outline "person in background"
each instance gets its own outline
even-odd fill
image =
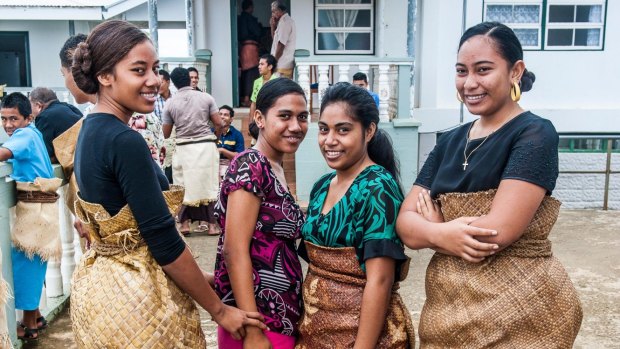
[[[368,79],[366,74],[361,72],[357,72],[359,73],[354,74],[352,84],[360,87],[368,91],[368,92],[373,98],[377,107],[378,108],[379,108],[380,102],[378,94],[369,89]]]
[[[84,115],[87,115],[92,107],[96,102],[96,95],[85,93],[76,86],[73,76],[71,73],[71,67],[73,59],[73,54],[79,43],[84,42],[87,37],[85,34],[76,34],[76,35],[69,37],[65,42],[59,53],[61,65],[61,74],[63,75],[65,87],[67,88],[78,104],[90,103],[84,112]]]
[[[88,94],[98,94],[95,109],[84,121],[78,140],[75,158],[75,172],[80,190],[76,212],[94,239],[91,248],[83,257],[73,273],[70,312],[75,340],[79,348],[149,348],[204,349],[206,344],[196,303],[207,310],[219,324],[237,338],[244,336],[246,325],[263,327],[260,314],[244,312],[225,305],[218,299],[210,285],[212,276],[199,268],[191,252],[177,230],[171,212],[175,212],[183,197],[183,188],[169,185],[162,171],[152,159],[144,139],[126,125],[134,112],[145,114],[152,112],[160,82],[158,75],[159,61],[155,48],[146,34],[136,26],[125,21],[109,20],[95,27],[84,42],[75,50],[72,71],[77,86]]]
[[[74,125],[82,118],[82,114],[79,109],[72,105],[64,102],[59,101],[54,91],[48,88],[42,87],[37,87],[30,92],[29,98],[35,125],[42,134],[49,157],[53,163],[57,163],[53,142],[53,140],[62,134]]]
[[[260,76],[255,80],[254,80],[252,92],[250,99],[251,103],[250,108],[250,118],[253,118],[256,108],[256,99],[259,92],[261,88],[266,82],[274,79],[278,77],[278,75],[276,72],[277,65],[277,61],[273,55],[266,54],[260,57],[259,62],[258,68]]]
[[[187,70],[189,72],[191,89],[202,92],[202,90],[198,87],[199,81],[199,74],[198,70],[194,67],[188,67]]]
[[[288,79],[280,78],[268,82],[258,95],[255,119],[260,132],[256,146],[239,154],[232,160],[221,187],[216,211],[223,230],[219,239],[215,267],[215,284],[218,295],[226,304],[233,305],[245,310],[261,312],[270,331],[249,328],[243,341],[235,339],[218,327],[218,347],[222,349],[239,349],[243,348],[262,349],[292,349],[295,344],[298,322],[302,312],[301,288],[302,278],[301,265],[297,257],[296,246],[304,220],[303,213],[290,192],[284,174],[282,163],[285,154],[295,153],[307,133],[309,117],[304,92],[296,82]]]
[[[219,185],[219,153],[216,146],[217,140],[216,133],[220,132],[222,125],[222,121],[215,101],[209,93],[200,93],[192,88],[188,69],[177,67],[171,73],[171,79],[178,91],[167,101],[163,115],[163,127],[164,137],[169,138],[174,125],[176,132],[176,148],[172,166],[174,183],[185,186],[185,195],[182,207],[178,214],[178,219],[181,224],[180,232],[186,235],[190,233],[190,221],[199,221],[198,232],[208,230],[211,235],[219,234],[219,228],[213,213],[214,204],[217,200]],[[210,120],[215,126],[215,133],[208,124]]]
[[[426,160],[402,206],[397,221],[397,232],[407,247],[414,249],[430,248],[436,251],[426,269],[426,299],[421,313],[419,335],[422,348],[572,348],[582,322],[582,308],[575,288],[560,262],[553,255],[548,236],[559,215],[560,202],[550,196],[558,179],[558,134],[550,121],[523,109],[519,103],[521,92],[530,91],[536,76],[526,69],[521,43],[511,28],[496,22],[483,22],[466,30],[460,38],[454,70],[456,97],[476,119],[443,134]]]
[[[217,146],[220,156],[220,163],[219,172],[220,178],[224,176],[231,160],[239,153],[244,150],[244,138],[240,131],[231,125],[234,115],[234,109],[227,105],[222,105],[218,111],[223,123],[223,127],[219,135]]]
[[[172,96],[172,92],[170,90],[170,74],[164,69],[159,69],[159,75],[162,81],[155,105],[154,113],[158,118],[161,123],[163,119],[163,111],[165,106],[165,102]],[[172,158],[174,155],[175,146],[174,141],[176,137],[173,129],[170,138],[164,139],[162,147],[160,151],[160,162],[164,170],[166,176],[171,184],[173,183],[172,172]]]
[[[241,106],[246,107],[250,106],[250,95],[252,91],[252,83],[259,75],[257,64],[259,56],[259,43],[262,31],[262,27],[257,18],[252,15],[254,8],[253,0],[244,0],[241,5],[242,11],[238,18],[237,24],[238,28],[239,56],[239,60],[241,72],[239,88],[240,92]]]
[[[275,57],[278,63],[278,67],[277,71],[281,77],[292,79],[293,75],[294,61],[294,54],[296,47],[296,27],[294,21],[287,12],[287,8],[281,1],[274,1],[271,5],[271,10],[272,16],[270,20],[271,33],[273,40],[271,51],[270,53]]]
[[[299,349],[330,349],[337,343],[340,347],[393,349],[414,348],[415,337],[411,317],[398,292],[398,282],[404,280],[408,270],[408,259],[395,229],[397,214],[404,198],[400,184],[398,162],[389,135],[379,128],[379,113],[371,97],[362,89],[347,83],[337,83],[326,90],[322,100],[319,121],[318,145],[327,165],[336,171],[322,176],[314,185],[310,195],[306,221],[302,229],[304,244],[299,254],[310,262],[303,288],[304,313],[299,326],[300,337],[297,343]]]
[[[41,132],[37,129],[32,121],[31,105],[27,97],[18,92],[14,92],[2,99],[0,113],[3,127],[9,138],[0,148],[0,161],[9,161],[13,166],[13,171],[10,177],[18,183],[25,183],[54,178],[52,167]],[[47,327],[47,323],[39,311],[39,307],[47,266],[47,259],[43,258],[41,254],[31,249],[25,249],[21,243],[17,244],[16,230],[14,225],[12,233],[11,255],[13,270],[15,308],[23,311],[23,320],[18,324],[17,331],[18,338],[27,341],[37,341],[40,329]],[[31,232],[42,234],[43,227],[28,224],[28,222],[19,222],[20,219],[31,218],[20,215],[21,210],[17,209],[16,225],[26,223]],[[39,236],[40,241],[44,236]]]

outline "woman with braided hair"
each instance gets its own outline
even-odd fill
[[[183,189],[169,185],[163,172],[152,159],[147,145],[142,136],[126,126],[133,112],[148,113],[153,111],[160,82],[158,75],[159,61],[154,45],[139,28],[126,22],[113,20],[98,25],[75,51],[71,71],[77,86],[86,94],[97,94],[97,104],[84,121],[77,142],[75,158],[75,174],[80,190],[75,212],[88,231],[92,242],[91,249],[84,255],[73,276],[71,316],[74,334],[79,348],[205,348],[206,344],[195,302],[207,310],[218,324],[236,338],[245,336],[244,325],[265,328],[260,314],[245,312],[223,304],[210,286],[212,275],[204,273],[198,266],[175,226],[173,214],[183,200]]]

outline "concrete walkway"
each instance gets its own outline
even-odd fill
[[[563,210],[551,236],[554,253],[566,267],[580,295],[584,310],[584,317],[581,329],[574,348],[618,348],[620,335],[620,211]],[[401,286],[401,294],[412,314],[417,330],[417,325],[424,300],[424,277],[425,269],[432,255],[431,251],[410,251],[406,253],[413,258],[408,278]],[[50,327],[47,333],[42,336],[39,348],[54,349],[71,349],[76,348],[72,341],[68,316],[65,312]],[[187,238],[200,265],[207,270],[213,270],[217,238],[204,235],[195,235]],[[215,326],[206,312],[202,312],[203,326],[208,338],[208,348],[216,348],[215,335]]]

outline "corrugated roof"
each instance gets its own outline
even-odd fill
[[[102,7],[100,6],[106,7],[111,6],[124,1],[125,0],[0,0],[0,7]]]

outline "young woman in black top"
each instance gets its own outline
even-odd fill
[[[518,103],[522,91],[530,90],[535,78],[525,67],[521,45],[512,30],[503,24],[486,22],[468,29],[460,40],[456,66],[456,96],[478,119],[441,136],[419,174],[411,191],[403,203],[397,223],[397,230],[405,245],[413,249],[431,248],[437,251],[427,268],[426,281],[427,298],[421,316],[419,332],[422,347],[515,347],[524,348],[571,347],[581,322],[581,308],[573,286],[565,271],[551,253],[551,245],[547,237],[559,211],[560,202],[550,197],[558,176],[558,136],[551,122],[523,109]]]
[[[243,337],[247,325],[265,328],[260,314],[245,312],[223,304],[210,286],[213,277],[201,271],[177,230],[168,198],[162,191],[174,192],[163,173],[156,165],[142,136],[128,127],[127,123],[133,112],[152,113],[159,86],[159,60],[153,44],[139,28],[124,21],[109,21],[98,25],[75,51],[72,72],[77,86],[86,93],[97,95],[97,103],[92,113],[85,119],[76,145],[75,170],[81,200],[76,203],[76,208],[89,227],[92,245],[76,270],[73,285],[71,314],[77,341],[80,347],[165,348],[200,348],[206,345],[191,298],[208,311],[216,322],[237,338]],[[130,303],[135,296],[137,303]],[[188,321],[193,328],[187,328]]]

